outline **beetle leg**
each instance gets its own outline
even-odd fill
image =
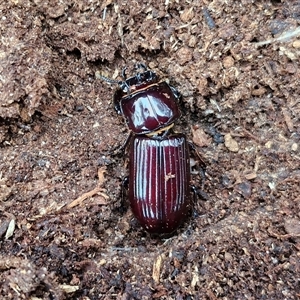
[[[204,160],[197,150],[195,144],[189,141],[188,143],[193,152],[195,152],[200,162],[200,165],[203,170],[203,171],[205,175],[206,168],[206,164]]]
[[[191,142],[188,142],[189,145],[192,151],[195,153],[199,160],[199,166],[198,170],[201,178],[201,189],[203,189],[205,183],[206,177],[206,165],[204,161],[204,160],[200,154],[197,150],[195,145]],[[205,198],[202,195],[202,190],[198,190],[201,192],[197,193],[202,197],[200,198]]]
[[[126,76],[127,78],[126,73],[126,71],[127,67],[124,67],[122,71],[122,75],[121,73],[123,79],[124,79],[125,82],[126,80]]]
[[[191,212],[194,219],[200,216],[202,214],[195,208],[199,206],[196,205],[196,201],[198,197],[202,200],[204,201],[208,201],[209,200],[209,196],[201,189],[200,189],[193,185],[190,186],[190,187],[193,194],[193,208]],[[200,210],[202,210],[201,208]],[[201,207],[201,204],[200,205]]]
[[[122,96],[122,90],[117,90],[115,93],[115,94],[113,98],[113,102],[115,111],[120,115],[122,114],[122,110],[121,110],[119,98]]]
[[[181,99],[182,95],[181,94],[176,88],[171,85],[169,85],[171,89],[173,94],[174,94],[174,96],[176,99],[177,100]]]
[[[121,145],[116,147],[108,153],[109,155],[113,156],[117,155],[121,153],[123,156],[129,144],[133,135],[134,134],[130,131],[127,137]]]
[[[193,185],[190,186],[191,190],[191,191],[193,195],[193,203],[195,206],[197,194],[197,190],[195,186]]]
[[[196,203],[196,198],[197,196],[201,198],[202,200],[207,201],[209,199],[208,194],[201,189],[200,189],[193,185],[191,185],[191,191],[192,189],[194,203]]]
[[[126,205],[126,201],[128,190],[129,182],[129,178],[127,175],[124,179],[123,177],[121,188],[121,204],[118,210],[119,210],[120,213],[125,213],[128,207],[128,205]]]

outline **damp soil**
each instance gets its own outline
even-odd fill
[[[124,1],[13,0],[1,1],[0,86],[0,299],[296,299],[300,298],[300,150],[300,74],[299,67],[300,45],[300,1],[294,1],[154,1]],[[126,153],[116,154],[112,151],[123,143],[129,133],[124,121],[113,109],[112,97],[116,87],[96,78],[94,73],[119,80],[124,66],[131,75],[134,65],[141,61],[178,89],[182,95],[180,106],[182,115],[174,127],[177,132],[183,132],[195,145],[206,165],[206,180],[195,171],[191,182],[201,191],[193,206],[191,215],[173,235],[168,237],[152,236],[143,230],[133,216],[128,203],[122,204],[121,180],[128,174]]]

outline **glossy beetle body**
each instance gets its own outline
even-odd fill
[[[161,138],[157,138],[142,136],[137,136],[132,139],[130,152],[129,197],[133,213],[145,229],[150,232],[170,233],[174,231],[186,217],[189,211],[190,201],[190,171],[188,149],[188,145],[185,137],[182,133]]]
[[[123,81],[114,81],[101,76],[99,77],[111,83],[117,83],[121,86],[114,95],[114,101],[115,109],[125,117],[128,127],[134,134],[130,141],[129,164],[129,189],[128,194],[133,213],[143,227],[151,233],[170,233],[177,229],[187,216],[190,206],[190,169],[188,145],[184,134],[171,134],[171,128],[175,120],[179,118],[180,114],[177,103],[179,96],[177,90],[163,81],[159,81],[155,73],[144,66],[140,65],[145,71]]]

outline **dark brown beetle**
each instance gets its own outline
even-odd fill
[[[179,95],[177,90],[164,81],[160,81],[155,73],[143,65],[139,65],[144,71],[126,79],[123,71],[124,81],[115,81],[102,76],[97,76],[110,83],[117,83],[121,87],[115,92],[114,99],[115,110],[124,116],[128,126],[133,134],[131,138],[129,156],[130,160],[129,175],[129,199],[133,213],[143,227],[151,233],[172,233],[185,220],[189,212],[191,203],[189,149],[185,134],[172,134],[171,129],[175,120],[179,118],[180,114],[177,102]]]

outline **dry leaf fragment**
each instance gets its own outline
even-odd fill
[[[251,180],[256,178],[257,176],[258,175],[254,172],[250,173],[244,175],[247,180]]]
[[[210,145],[211,143],[211,138],[205,133],[203,129],[199,128],[193,129],[195,128],[190,128],[192,129],[193,141],[194,144],[200,147],[204,147]]]
[[[152,274],[153,279],[157,284],[159,283],[161,267],[163,260],[163,255],[159,255],[154,263],[153,268],[153,276]]]
[[[9,222],[8,228],[6,232],[5,239],[6,239],[10,238],[13,234],[15,229],[15,219],[11,219],[10,224]]]
[[[73,285],[62,284],[58,286],[64,291],[64,292],[68,294],[68,293],[72,293],[78,290],[79,288],[79,286]]]

